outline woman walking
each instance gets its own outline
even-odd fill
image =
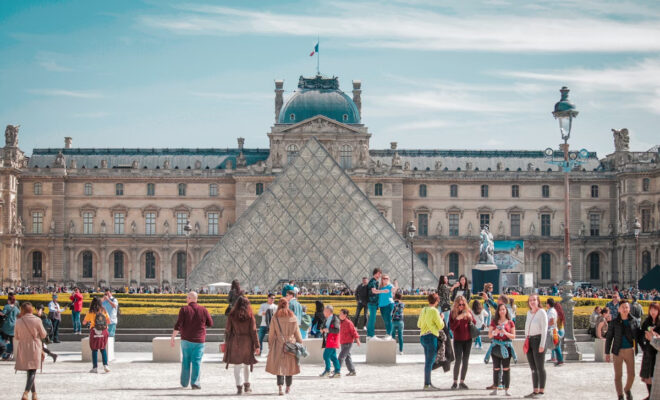
[[[238,298],[243,295],[243,291],[241,290],[239,281],[235,278],[231,283],[231,287],[228,296],[228,306],[225,311],[225,315],[229,315],[231,309],[234,305]]]
[[[515,323],[512,321],[507,308],[504,304],[500,304],[492,320],[489,330],[489,336],[492,340],[491,346],[489,352],[493,359],[493,391],[489,394],[497,395],[498,388],[500,381],[500,372],[501,370],[502,381],[505,391],[505,396],[510,396],[509,390],[510,384],[510,365],[511,359],[515,352],[511,342],[515,337]]]
[[[643,400],[650,400],[657,351],[650,343],[654,337],[660,337],[660,307],[657,302],[652,302],[649,306],[648,311],[648,315],[642,324],[641,331],[643,336],[640,342],[643,351],[643,355],[640,373],[641,380],[646,384],[649,396]]]
[[[555,302],[554,298],[548,298],[546,302],[548,309],[547,313],[548,319],[548,345],[545,347],[552,348],[551,356],[553,361],[555,362],[555,366],[560,366],[564,364],[562,351],[561,348],[561,342],[564,335],[564,328],[565,318],[563,310],[560,304]],[[554,343],[556,333],[557,343]]]
[[[455,357],[455,361],[453,373],[454,382],[450,389],[469,389],[464,382],[468,367],[468,363],[472,345],[472,340],[470,332],[470,324],[476,324],[476,321],[469,308],[465,297],[459,295],[455,297],[452,309],[450,315],[450,322],[449,326],[454,338],[453,346]],[[460,373],[460,384],[458,383],[459,371]]]
[[[279,391],[279,395],[284,395],[282,387],[286,382],[286,393],[289,393],[292,383],[292,376],[300,373],[300,368],[296,357],[294,354],[284,351],[285,343],[302,343],[302,339],[295,314],[289,308],[288,301],[282,297],[279,301],[277,310],[271,321],[269,333],[269,343],[270,349],[265,370],[269,373],[277,376],[277,383]]]
[[[13,348],[14,330],[17,318],[19,314],[19,306],[12,292],[8,296],[7,303],[0,314],[4,317],[4,321],[0,330],[0,334],[3,340],[7,341],[6,353],[1,356],[3,360],[13,360]]]
[[[609,326],[606,338],[605,349],[606,361],[610,362],[611,358],[610,353],[614,353],[615,387],[619,400],[623,400],[625,393],[627,400],[632,400],[632,395],[630,391],[635,378],[634,367],[634,358],[637,351],[637,341],[640,335],[640,328],[636,320],[630,314],[630,306],[628,302],[624,300],[619,302],[618,313],[617,317],[612,320]],[[622,369],[625,361],[627,373],[627,379],[625,387],[622,386]]]
[[[82,323],[83,326],[89,324],[90,334],[89,344],[92,354],[92,361],[93,367],[89,373],[98,373],[98,351],[101,352],[104,371],[109,374],[107,351],[106,349],[109,335],[107,327],[110,322],[110,318],[99,299],[95,296],[91,302],[89,310]]]
[[[490,315],[487,310],[483,307],[482,303],[477,299],[475,299],[472,304],[472,309],[473,315],[476,321],[475,325],[480,331],[484,329],[487,325],[486,326],[486,321]],[[482,349],[482,341],[481,336],[477,336],[475,340],[475,347]]]
[[[227,319],[225,331],[225,345],[226,347],[222,362],[226,363],[226,369],[231,364],[233,365],[235,381],[238,395],[252,392],[250,381],[250,376],[254,365],[257,361],[255,355],[260,355],[260,350],[259,341],[257,336],[256,323],[249,300],[244,296],[240,296],[235,302]]]
[[[26,302],[21,305],[21,312],[15,326],[16,354],[15,370],[20,371],[27,371],[27,380],[22,400],[27,400],[30,392],[32,392],[32,400],[37,400],[36,385],[35,387],[36,370],[40,368],[43,362],[42,341],[48,335],[43,327],[41,319],[33,314],[33,307],[30,302]]]
[[[438,310],[439,296],[434,293],[427,296],[428,305],[421,310],[418,320],[417,326],[420,330],[420,341],[424,349],[425,360],[424,371],[424,383],[423,390],[438,390],[431,384],[431,374],[437,353],[438,339],[439,332],[444,328],[444,322]]]
[[[536,294],[531,294],[528,299],[529,310],[526,317],[525,326],[525,332],[526,340],[524,348],[530,368],[532,372],[533,388],[533,392],[524,397],[528,398],[532,398],[544,395],[546,379],[546,372],[544,367],[545,359],[545,345],[547,337],[548,327],[548,322],[547,313],[541,308],[540,297]]]

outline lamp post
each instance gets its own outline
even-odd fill
[[[186,237],[186,241],[185,262],[185,286],[184,288],[186,293],[188,290],[188,274],[189,276],[188,269],[188,247],[190,234],[192,230],[192,228],[189,220],[187,220],[186,224],[183,229]]]
[[[411,289],[414,294],[414,289],[415,285],[414,280],[414,256],[413,239],[417,230],[415,226],[413,221],[409,221],[406,228],[407,238],[411,251],[411,271],[412,275],[411,284]]]
[[[638,284],[639,278],[638,274],[639,264],[639,247],[638,243],[639,239],[639,235],[641,231],[641,225],[636,217],[633,225],[635,241],[635,252],[636,250],[635,259],[635,289],[639,290]]]

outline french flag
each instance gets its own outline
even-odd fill
[[[317,42],[314,47],[314,49],[310,54],[310,56],[312,56],[319,52],[319,43]]]

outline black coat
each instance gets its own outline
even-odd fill
[[[460,286],[453,289],[451,294],[451,298],[452,302],[453,302],[458,294],[458,291],[463,291],[463,297],[467,300],[465,301],[469,302],[471,298],[471,292],[468,285],[464,290]]]
[[[621,347],[624,335],[633,346],[635,354],[637,354],[638,350],[637,346],[639,342],[641,329],[636,319],[629,315],[628,319],[629,323],[627,327],[624,324],[619,314],[615,319],[610,322],[606,336],[605,350],[605,354],[609,354],[611,353],[617,356]]]
[[[364,304],[365,306],[368,302],[369,298],[369,290],[367,286],[361,283],[357,287],[355,291],[355,293],[356,301],[360,304]]]
[[[660,323],[653,324],[651,318],[647,317],[642,324],[640,335],[641,335],[639,343],[643,350],[643,355],[640,372],[640,376],[643,378],[649,378],[653,377],[657,351],[644,336],[649,327],[653,327],[651,329],[660,335]]]

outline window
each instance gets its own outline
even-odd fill
[[[93,253],[90,251],[84,251],[82,254],[82,277],[85,278],[93,278]]]
[[[511,190],[511,196],[514,198],[519,198],[519,185],[512,185]]]
[[[642,262],[642,274],[644,275],[646,274],[650,271],[651,267],[651,253],[648,251],[643,251],[641,256]]]
[[[117,234],[124,234],[125,217],[125,213],[115,213],[114,216],[114,233]]]
[[[178,196],[186,196],[186,184],[183,183],[179,183],[178,186]]]
[[[420,213],[419,215],[418,213],[418,235],[421,236],[428,236],[428,214],[424,213]]]
[[[93,193],[93,188],[92,183],[85,183],[84,186],[84,195],[87,196],[91,196]]]
[[[289,117],[291,121],[295,121],[295,114],[293,113],[291,113]]]
[[[541,280],[551,280],[551,255],[548,253],[542,253],[541,256]]]
[[[542,185],[542,197],[545,198],[549,198],[550,196],[550,189],[549,185]]]
[[[147,251],[145,254],[145,279],[155,279],[156,277],[156,259],[154,253],[151,251]]]
[[[642,218],[641,224],[642,232],[647,233],[651,231],[651,209],[646,208],[641,210],[641,220]]]
[[[184,235],[185,233],[184,227],[185,227],[188,221],[188,214],[184,212],[177,212],[176,214],[177,226],[177,235]]]
[[[591,197],[594,198],[598,198],[599,196],[599,186],[597,185],[592,185],[591,188]]]
[[[458,185],[454,184],[453,184],[451,185],[450,186],[450,197],[454,198],[458,197]]]
[[[255,193],[257,196],[262,194],[264,189],[263,183],[257,183],[256,186]]]
[[[217,197],[218,195],[218,185],[216,184],[210,184],[209,187],[209,196],[212,197]]]
[[[589,254],[588,258],[589,272],[589,280],[596,280],[600,279],[600,254],[595,252]]]
[[[181,251],[182,252],[177,252],[176,256],[177,274],[177,279],[185,279],[187,274],[186,261],[186,253]]]
[[[427,187],[425,184],[421,184],[420,186],[419,184],[419,197],[425,198],[426,196],[427,198]]]
[[[84,212],[83,215],[83,234],[93,234],[93,215],[95,215],[91,212]]]
[[[294,144],[290,144],[287,148],[287,164],[291,164],[295,159],[298,155],[299,151],[297,146]]]
[[[32,277],[35,278],[41,278],[42,276],[42,260],[43,256],[41,252],[40,251],[36,251],[32,253]]]
[[[599,236],[600,224],[600,214],[592,213],[590,215],[589,213],[590,229],[590,236]]]
[[[549,214],[541,214],[541,236],[550,236],[551,234],[551,215]]]
[[[121,183],[117,183],[115,186],[115,191],[117,196],[123,196],[124,194],[124,185]]]
[[[449,256],[449,273],[453,273],[454,276],[457,277],[459,276],[459,254],[457,253],[450,253]]]
[[[480,225],[479,226],[483,228],[483,227],[487,225],[490,226],[490,214],[480,214],[479,217],[480,221]]]
[[[341,149],[340,150],[340,164],[341,168],[345,169],[349,169],[352,168],[352,148],[351,146],[346,144],[347,145],[342,145]]]
[[[155,196],[155,184],[153,183],[147,183],[147,196]]]
[[[487,198],[488,196],[488,185],[481,185],[481,197],[483,198]]]
[[[116,251],[113,253],[114,265],[114,278],[117,279],[122,279],[124,276],[124,256],[122,252],[120,251]]]
[[[642,191],[644,192],[648,192],[650,189],[650,179],[648,178],[643,178],[642,183]]]
[[[208,234],[211,235],[218,235],[218,231],[219,213],[215,212],[209,212],[207,216],[208,222]]]
[[[42,183],[38,182],[36,182],[33,187],[34,193],[34,195],[41,195],[42,193]]]
[[[449,236],[459,236],[459,214],[449,214]]]
[[[422,253],[418,253],[418,255],[420,259],[424,264],[426,266],[428,266],[428,253],[424,252],[420,252]]]
[[[383,187],[382,183],[376,183],[374,186],[374,195],[377,196],[382,196],[383,194]]]
[[[511,214],[510,217],[510,224],[511,236],[515,237],[519,237],[520,236],[521,214]]]
[[[155,235],[156,233],[156,213],[154,212],[146,212],[145,215],[145,234],[148,235]]]
[[[43,212],[33,212],[32,215],[32,233],[36,233],[38,234],[43,233],[43,222],[44,216]]]

